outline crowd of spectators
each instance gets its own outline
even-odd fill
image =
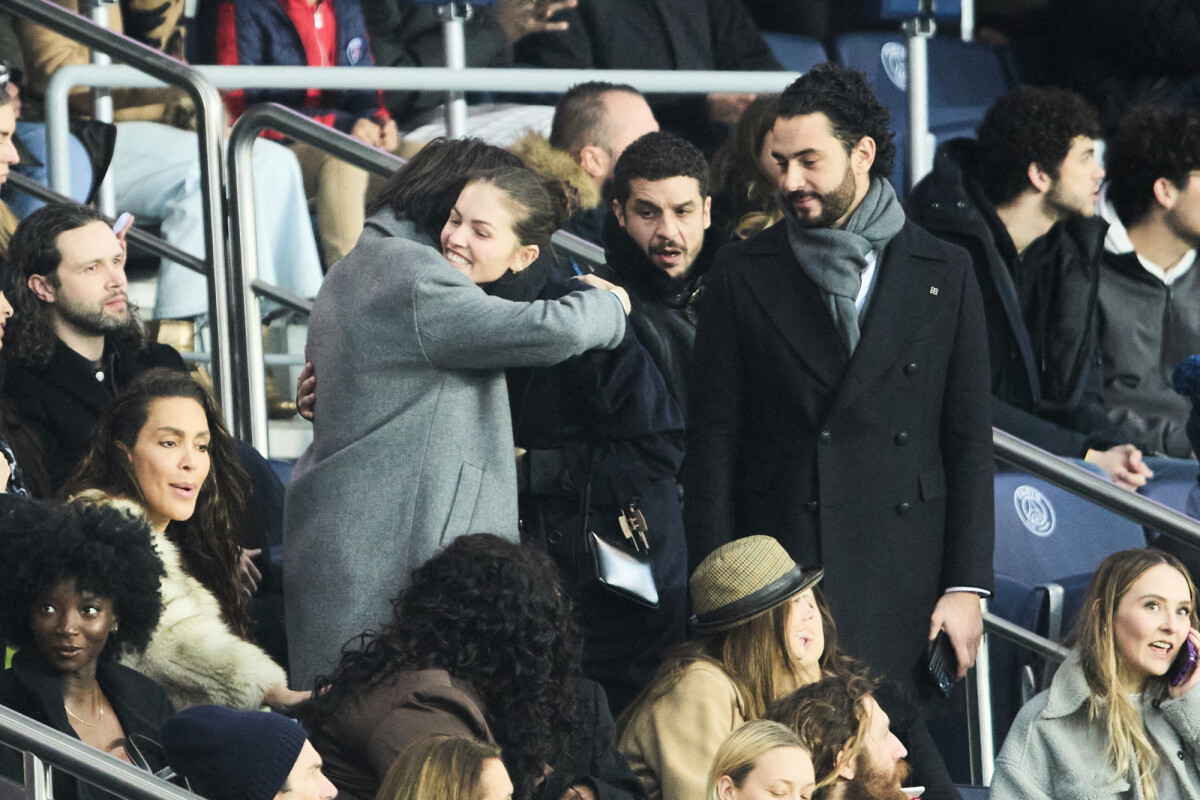
[[[259,452],[230,434],[219,406],[172,347],[154,341],[128,297],[126,232],[86,204],[108,174],[121,208],[160,225],[163,238],[195,256],[204,253],[193,110],[176,90],[116,91],[117,124],[76,121],[77,203],[0,203],[0,575],[1,704],[214,800],[441,800],[760,800],[765,797],[902,799],[910,782],[934,800],[960,796],[924,720],[958,710],[962,691],[945,691],[974,664],[993,581],[993,424],[1134,491],[1167,479],[1195,480],[1199,424],[1175,367],[1200,350],[1194,263],[1200,233],[1200,113],[1188,66],[1177,61],[1151,93],[1134,91],[1148,76],[1077,74],[1069,89],[1023,85],[1000,97],[971,138],[942,142],[932,170],[903,199],[889,180],[897,154],[888,113],[858,71],[819,65],[778,94],[647,95],[624,83],[584,82],[557,98],[549,126],[498,145],[480,139],[401,141],[438,101],[424,92],[237,89],[224,95],[230,116],[270,99],[408,162],[380,186],[338,159],[270,132],[256,146],[260,276],[314,302],[297,402],[314,435],[285,488]],[[1176,658],[1200,646],[1192,578],[1200,550],[1166,542],[1110,556],[1088,587],[1066,664],[1018,717],[996,765],[997,797],[1200,797],[1200,672],[1167,675]],[[827,39],[864,21],[838,4],[563,0],[499,0],[466,23],[471,63],[593,69],[779,69],[756,23]],[[197,48],[185,48],[182,1],[113,5],[110,26],[160,51],[227,64],[437,65],[441,58],[432,6],[395,0],[223,0],[201,4]],[[16,23],[25,66],[0,93],[0,180],[44,151],[45,128],[30,109],[57,68],[88,60],[86,48],[37,24]],[[163,260],[154,316],[192,319],[205,313],[204,278]],[[560,228],[602,247],[606,262],[591,274],[550,246]],[[95,788],[61,772],[56,797],[102,798]],[[1159,3],[1147,20],[1188,32],[1184,11]],[[20,760],[3,758],[0,775],[21,780]],[[282,538],[282,575],[264,552]]]

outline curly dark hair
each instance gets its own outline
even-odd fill
[[[652,132],[642,135],[625,149],[615,165],[613,176],[615,198],[623,206],[630,197],[632,180],[639,179],[657,181],[679,176],[695,178],[699,185],[700,197],[709,196],[710,173],[708,164],[702,152],[693,144],[673,134],[662,132]]]
[[[52,321],[54,304],[41,300],[27,284],[31,275],[43,275],[52,286],[59,286],[57,271],[63,257],[58,249],[58,235],[97,222],[105,222],[105,218],[95,209],[75,203],[58,202],[46,204],[21,221],[10,240],[7,253],[9,272],[7,281],[0,288],[15,309],[7,338],[11,344],[6,348],[10,357],[36,366],[50,362],[57,340]],[[141,347],[145,341],[143,330],[131,304],[128,324],[110,334],[123,344]]]
[[[92,433],[85,454],[61,492],[67,498],[88,490],[98,490],[110,495],[127,498],[144,505],[145,501],[129,456],[149,416],[152,403],[157,399],[180,397],[195,400],[204,410],[210,434],[208,449],[211,461],[210,471],[200,490],[194,514],[188,521],[171,521],[165,534],[179,548],[185,569],[208,589],[219,602],[225,622],[241,637],[249,638],[247,599],[241,588],[239,549],[246,517],[246,488],[250,481],[239,460],[236,447],[213,396],[186,373],[164,368],[148,370],[128,385],[102,415]]]
[[[976,163],[977,176],[987,196],[997,206],[1011,202],[1030,186],[1028,175],[1029,165],[1036,163],[1055,180],[1076,136],[1099,138],[1101,130],[1096,111],[1078,93],[1055,87],[1020,86],[1001,96],[988,111],[977,131],[978,141]]]
[[[521,798],[529,798],[544,769],[569,736],[575,711],[571,683],[580,673],[581,640],[568,601],[559,588],[557,569],[547,554],[535,548],[514,544],[489,533],[461,536],[412,574],[412,583],[393,600],[394,618],[379,631],[368,631],[348,643],[333,674],[317,679],[312,699],[300,709],[300,718],[310,730],[317,729],[349,700],[403,671],[438,668],[472,684],[483,697],[489,722]]]
[[[152,543],[150,530],[146,520],[110,505],[78,504],[56,504],[34,501],[18,501],[0,516],[0,564],[8,565],[0,569],[0,635],[5,643],[21,646],[34,642],[30,621],[31,608],[41,592],[64,581],[74,579],[78,589],[112,600],[121,625],[110,636],[101,657],[111,659],[126,653],[143,651],[161,616],[162,604],[159,588],[164,569]]]
[[[838,755],[845,746],[852,752],[859,752],[868,723],[866,698],[875,692],[875,684],[863,675],[850,673],[829,676],[805,686],[772,704],[767,714],[767,718],[785,725],[798,733],[804,745],[810,752],[819,786],[834,775]]]
[[[1164,177],[1181,190],[1186,184],[1192,171],[1200,169],[1200,113],[1195,110],[1151,105],[1143,105],[1134,109],[1121,120],[1108,143],[1105,157],[1108,177],[1107,196],[1124,225],[1129,226],[1141,220],[1154,204],[1154,183]]]
[[[863,73],[837,64],[826,63],[816,65],[786,88],[779,98],[778,117],[784,119],[821,112],[829,119],[833,134],[843,145],[848,155],[862,137],[869,137],[875,142],[876,152],[870,171],[871,178],[887,179],[893,171],[896,153],[890,115],[886,107],[875,97]]]

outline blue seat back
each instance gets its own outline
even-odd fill
[[[987,110],[1010,86],[1000,60],[994,52],[985,46],[950,37],[933,37],[928,43],[930,132],[941,142],[960,137],[972,137]],[[842,64],[864,72],[878,99],[888,108],[896,135],[897,161],[892,180],[898,192],[904,193],[907,144],[907,53],[904,40],[900,35],[884,32],[843,34],[835,39],[834,54]]]
[[[774,32],[763,32],[762,36],[774,56],[785,70],[795,72],[806,72],[816,65],[829,60],[824,47],[818,40],[810,37]]]
[[[1092,504],[1044,481],[1019,472],[997,472],[995,479],[995,515],[996,537],[994,560],[994,572],[1016,578],[1027,584],[1040,584],[1079,574],[1092,573],[1103,559],[1113,552],[1145,544],[1144,535],[1139,525]]]
[[[1146,497],[1169,507],[1181,513],[1187,513],[1187,502],[1189,494],[1199,485],[1194,477],[1188,479],[1162,479],[1149,481],[1140,492]]]

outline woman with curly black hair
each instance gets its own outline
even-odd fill
[[[161,615],[159,581],[165,570],[152,545],[146,520],[113,507],[73,505],[59,507],[29,501],[6,504],[0,524],[0,639],[19,648],[10,670],[0,673],[0,704],[119,758],[155,770],[165,765],[156,756],[159,726],[174,710],[164,690],[153,681],[116,662],[119,655],[144,651]],[[59,770],[55,772],[54,796],[60,800],[83,800],[106,795]],[[23,777],[20,752],[0,747],[0,774],[19,780]]]
[[[436,734],[464,736],[500,744],[518,798],[605,800],[642,796],[636,780],[614,746],[613,725],[602,689],[579,677],[580,641],[567,599],[559,589],[555,567],[546,554],[485,533],[460,537],[412,574],[412,583],[393,602],[394,616],[380,631],[368,631],[347,647],[333,675],[318,679],[313,697],[298,715],[311,732],[311,740],[324,759],[325,771],[344,800],[371,800],[398,755],[412,742]]]
[[[137,377],[104,412],[92,435],[85,455],[63,492],[96,503],[121,503],[145,514],[153,530],[155,546],[167,570],[162,585],[164,616],[144,653],[128,657],[127,664],[164,685],[177,707],[211,704],[250,710],[265,705],[286,709],[308,695],[288,690],[285,671],[248,639],[246,596],[239,570],[240,525],[244,518],[246,474],[239,465],[235,446],[213,397],[185,373],[164,369],[152,369]]]

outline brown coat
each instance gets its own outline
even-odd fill
[[[651,800],[694,800],[705,797],[708,774],[719,746],[746,718],[744,705],[735,685],[717,665],[701,661],[689,665],[673,687],[650,704],[637,710],[621,736],[618,745]]]
[[[483,713],[484,700],[470,683],[452,678],[444,669],[428,669],[400,672],[345,704],[331,719],[314,728],[309,738],[324,760],[324,772],[338,789],[341,800],[372,800],[391,765],[409,744],[432,735],[445,734],[495,741]]]
[[[182,23],[185,1],[180,0],[123,0],[109,7],[109,30],[126,35],[180,60],[184,57],[184,36]],[[60,67],[89,63],[90,53],[86,45],[18,16],[15,20],[15,28],[24,56],[26,89],[36,95],[43,95],[50,78]],[[113,89],[112,94],[116,121],[154,121],[190,128],[193,103],[180,89],[155,89]],[[92,103],[90,91],[83,86],[72,90],[70,104],[73,111],[90,116]],[[59,5],[72,12],[81,13],[78,0],[53,0]]]

